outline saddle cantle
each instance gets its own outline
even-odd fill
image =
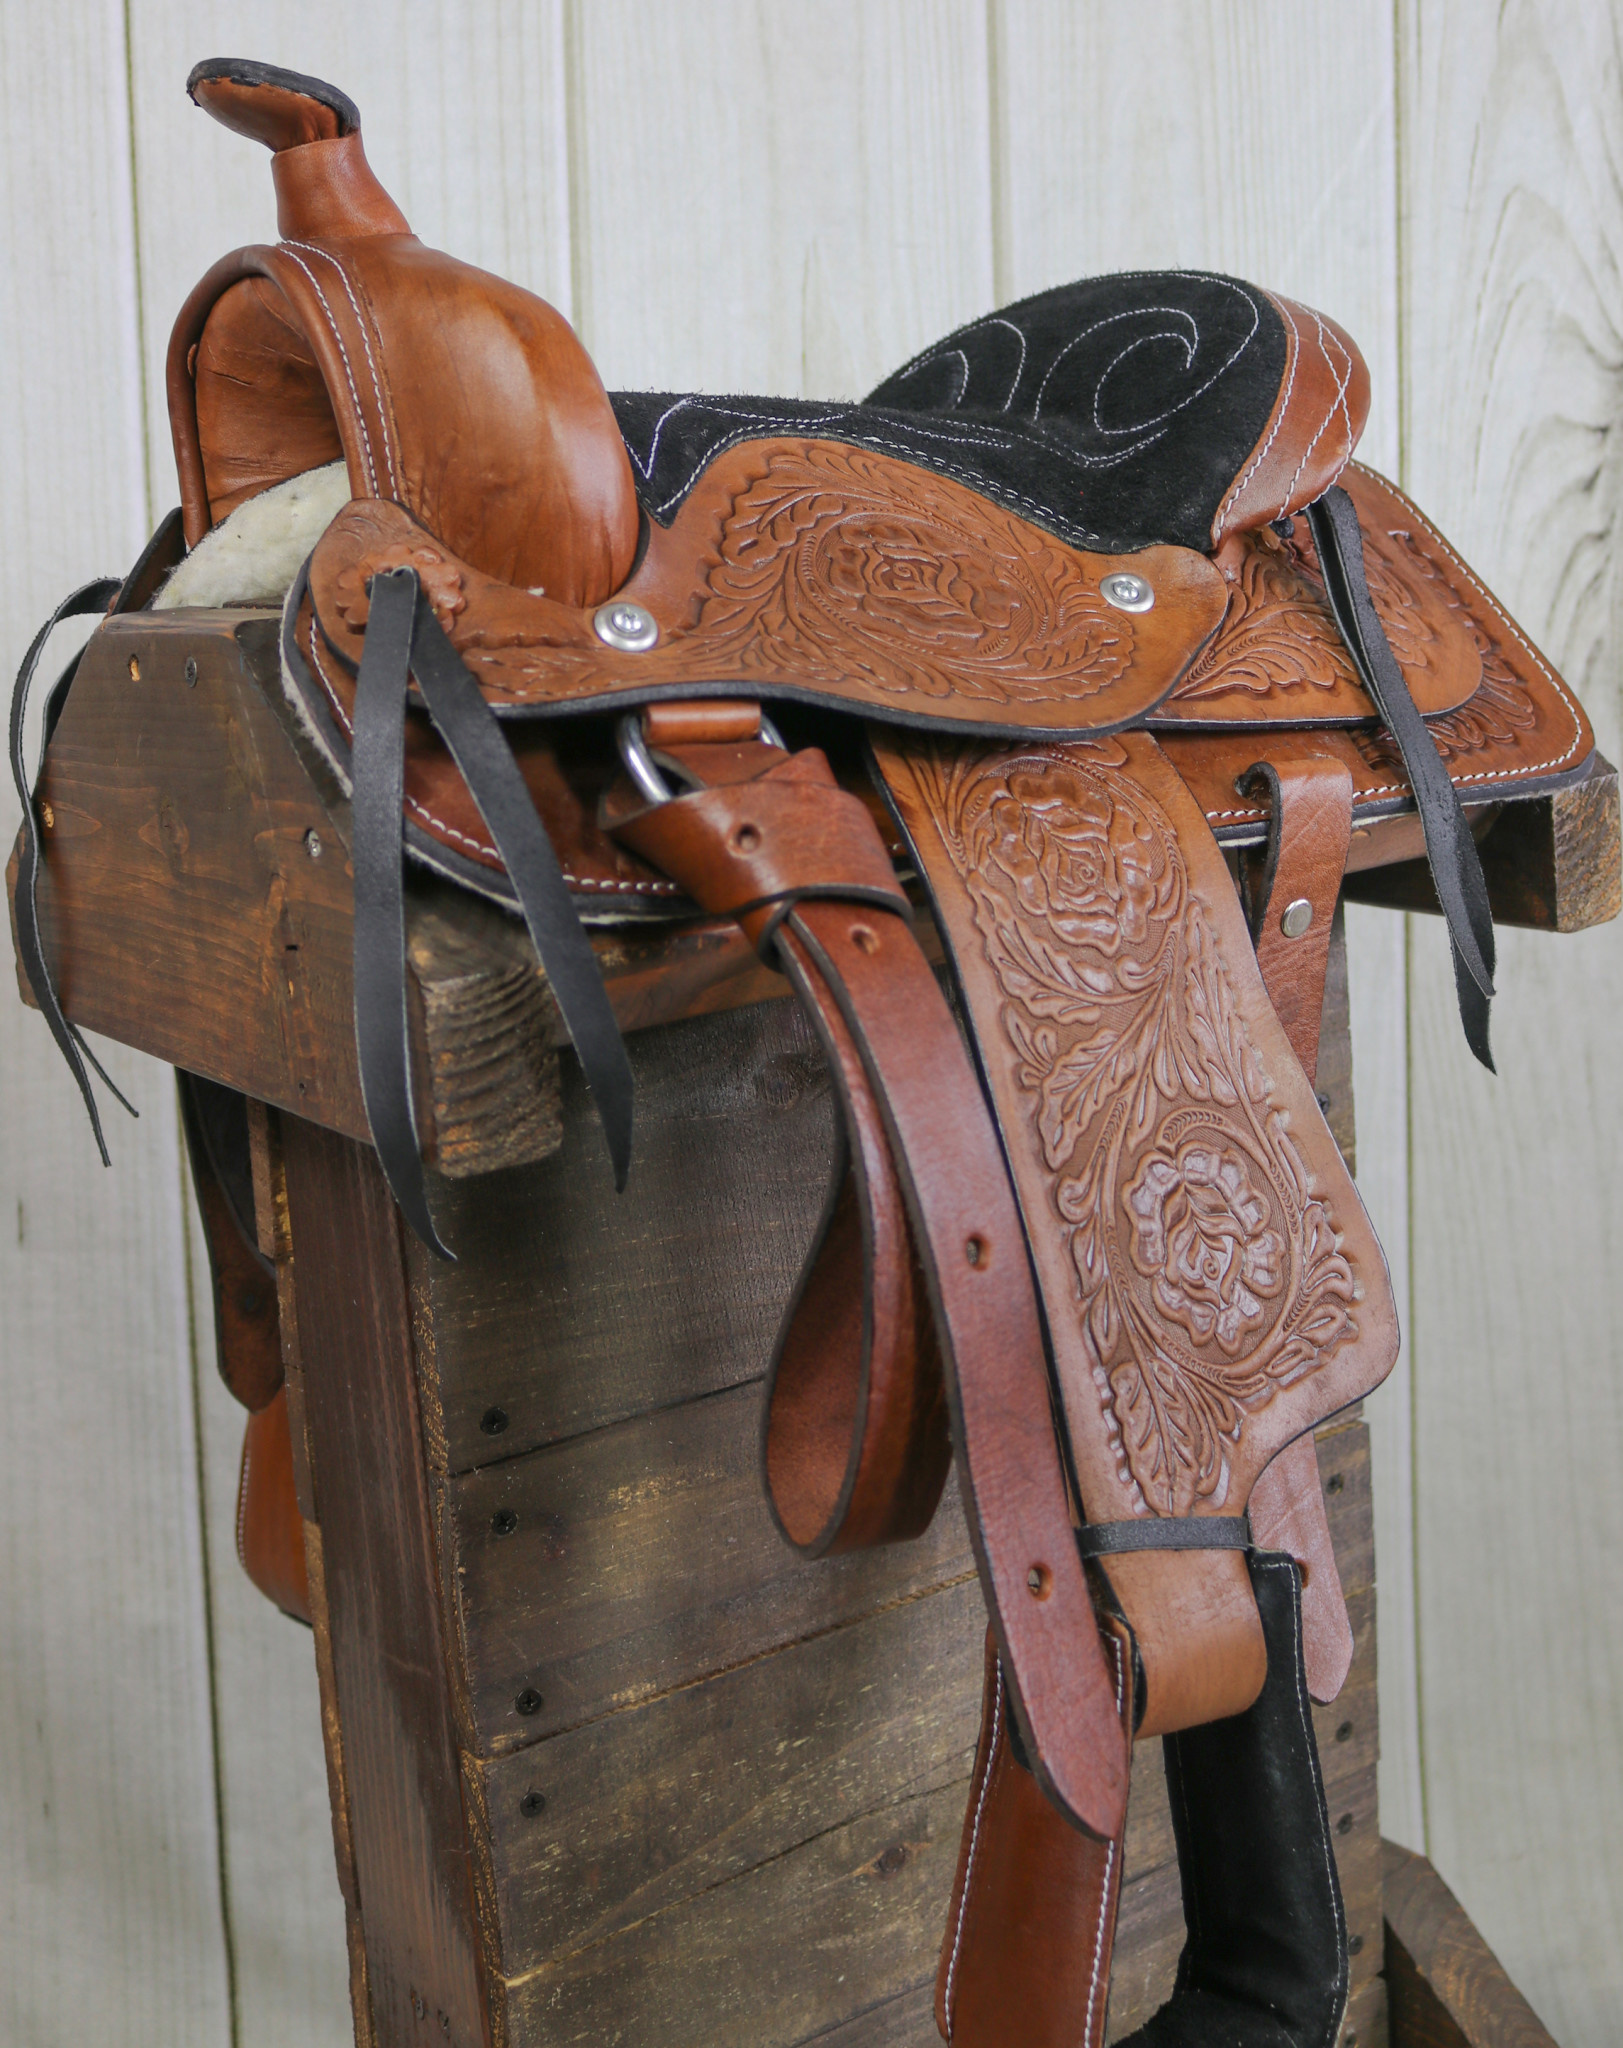
[[[324,83],[232,59],[197,67],[192,98],[271,152],[281,240],[216,263],[179,313],[166,372],[188,555],[156,602],[197,602],[256,502],[283,492],[308,559],[276,576],[287,699],[354,801],[356,1033],[365,1103],[378,1153],[407,1220],[442,1253],[416,1138],[403,958],[406,859],[521,915],[581,1060],[620,1176],[632,1165],[631,1074],[583,926],[607,918],[733,918],[804,1004],[826,1054],[845,1128],[825,1213],[772,1358],[762,1444],[765,1486],[784,1538],[810,1556],[919,1535],[955,1458],[990,1621],[986,1718],[937,2003],[947,2039],[993,2043],[1015,1992],[1030,2042],[1101,2038],[1132,1740],[1161,1733],[1186,1790],[1178,1841],[1187,1884],[1240,1887],[1221,1941],[1194,1928],[1177,2026],[1214,1998],[1250,2041],[1268,1917],[1287,1927],[1291,2011],[1316,2039],[1345,1998],[1345,1937],[1334,1882],[1280,1907],[1281,1869],[1324,1817],[1316,1756],[1292,1732],[1299,1695],[1334,1696],[1352,1647],[1313,1466],[1312,1428],[1385,1378],[1399,1341],[1384,1259],[1312,1088],[1332,918],[1356,831],[1392,809],[1415,809],[1450,933],[1467,1039],[1485,1063],[1494,956],[1485,882],[1462,803],[1582,773],[1594,743],[1575,700],[1412,504],[1352,459],[1370,396],[1359,351],[1333,320],[1232,278],[1142,273],[1044,291],[945,337],[856,404],[606,392],[570,327],[536,297],[420,244],[367,166],[354,104]],[[31,897],[39,856],[26,804],[18,950],[89,1101],[78,1042],[49,986]],[[943,939],[957,1015],[918,942],[925,907]],[[1259,1818],[1251,1863],[1235,1848],[1233,1778]],[[1069,1957],[1039,1982],[1026,1920]],[[1232,848],[1265,849],[1238,892]],[[147,601],[150,563],[118,601]]]

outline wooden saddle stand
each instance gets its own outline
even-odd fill
[[[1565,685],[1414,505],[1352,457],[1369,401],[1365,363],[1333,320],[1231,278],[1190,272],[1106,277],[1042,293],[959,329],[854,404],[605,392],[569,326],[532,294],[420,245],[365,163],[355,107],[329,85],[248,62],[195,69],[192,99],[271,151],[281,240],[217,262],[180,310],[166,374],[182,501],[128,578],[81,590],[58,612],[110,614],[47,701],[44,777],[30,795],[20,745],[31,649],[10,726],[25,815],[12,891],[20,965],[91,1106],[86,1025],[175,1058],[214,1265],[225,1373],[251,1410],[241,1513],[243,1561],[284,1608],[316,1617],[329,1714],[410,1575],[447,1590],[420,1618],[423,1668],[461,1662],[450,1706],[423,1676],[412,1742],[462,1757],[459,1810],[421,1823],[439,1903],[397,1953],[355,1948],[362,2039],[603,2039],[566,1970],[527,1960],[491,1809],[544,1810],[524,1744],[753,1663],[742,1615],[771,1578],[779,1641],[808,1642],[944,1584],[985,1601],[983,1713],[933,1991],[937,2027],[958,2048],[1097,2048],[1105,2034],[1134,1741],[1162,1736],[1185,1935],[1171,1998],[1130,2033],[1134,2045],[1319,2048],[1351,2032],[1352,1953],[1310,1703],[1335,1700],[1355,1654],[1313,1436],[1383,1381],[1400,1341],[1387,1269],[1314,1085],[1344,894],[1443,912],[1469,1048],[1487,1065],[1493,919],[1574,927],[1614,911],[1616,783]],[[682,1400],[716,1409],[767,1368],[759,1463],[782,1562],[723,1593],[705,1653],[602,1675],[608,1637],[636,1664],[635,1579],[740,1541],[723,1497],[677,1561],[620,1547],[597,1588],[610,1619],[536,1678],[480,1636],[480,1602],[580,1559],[581,1527],[507,1476],[515,1452],[609,1426],[646,1333],[580,1277],[614,1262],[617,1203],[579,1125],[589,1097],[627,1217],[639,1216],[632,1101],[649,1059],[622,1028],[724,1011],[761,1017],[788,1098],[832,1087],[830,1131],[722,1119],[673,1166],[663,1123],[645,1141],[701,1207],[706,1160],[754,1135],[743,1198],[661,1295],[664,1324],[701,1327],[728,1290],[754,1304],[717,1355],[652,1398],[646,1487],[681,1487]],[[415,1385],[368,1379],[353,1360],[458,1283],[469,1319],[500,1319],[515,1285],[470,1218],[459,1143],[516,1172],[570,1135],[560,1200],[536,1219],[510,1172],[499,1232],[535,1231],[589,1369],[524,1413],[504,1396],[464,1415],[421,1361]],[[399,1869],[347,1833],[388,1772],[328,1727],[341,1868],[352,1913],[384,1918]],[[322,1127],[366,1138],[410,1230],[403,1294],[322,1263],[318,1234],[397,1232],[369,1153],[322,1181]],[[369,1485],[410,1495],[419,1552],[371,1555],[353,1613],[333,1606],[331,1547]],[[532,1058],[528,1087],[477,1070],[518,1007],[579,1065]],[[634,1844],[621,1914],[585,1927],[566,1957],[654,1912],[662,1851]],[[901,2041],[818,2003],[773,2040]],[[727,1097],[738,1041],[717,1040],[690,1077],[687,1117]],[[722,1798],[735,1758],[712,1737],[681,1791],[687,1807]],[[961,1669],[967,1614],[934,1664],[900,1674],[913,1703]],[[789,1294],[774,1346],[734,1369],[740,1329]],[[354,1499],[318,1463],[323,1430],[357,1438]],[[493,1579],[466,1547],[475,1524],[508,1545]],[[152,795],[190,747],[191,797]],[[803,1889],[801,1943],[816,1954],[818,1894]]]

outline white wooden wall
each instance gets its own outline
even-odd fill
[[[1191,264],[1232,269],[1334,312],[1361,340],[1377,394],[1365,449],[1420,497],[1581,691],[1609,755],[1623,750],[1623,578],[1615,567],[1623,467],[1623,32],[1608,0],[1366,0],[1288,7],[1224,0],[346,0],[55,0],[0,8],[0,446],[5,449],[3,666],[68,585],[125,566],[175,490],[160,388],[166,329],[186,289],[219,253],[274,233],[265,157],[189,108],[181,84],[199,56],[249,54],[332,78],[361,102],[371,158],[423,237],[527,283],[575,318],[609,383],[854,395],[937,333],[1002,299],[1107,268]],[[106,1057],[143,1116],[111,1125],[116,1168],[103,1174],[47,1034],[4,978],[0,1022],[0,2040],[17,2048],[336,2048],[348,2038],[341,1913],[332,1869],[309,1638],[246,1588],[231,1543],[239,1414],[219,1388],[167,1072],[116,1047]],[[1385,1830],[1429,1852],[1566,2048],[1602,2048],[1623,2032],[1623,1486],[1621,935],[1505,936],[1496,1082],[1464,1056],[1436,925],[1361,913],[1352,928],[1362,1184],[1394,1265],[1409,1341],[1396,1379],[1375,1401]]]

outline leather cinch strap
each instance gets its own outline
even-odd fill
[[[912,932],[906,904],[877,831],[861,801],[842,792],[819,751],[788,755],[763,746],[713,749],[727,782],[705,787],[704,748],[679,750],[691,793],[617,819],[616,834],[680,883],[707,912],[736,917],[749,937],[786,972],[822,1038],[849,1123],[864,1116],[868,1102],[848,1085],[853,1051],[896,1178],[934,1323],[966,1514],[1009,1683],[1011,1710],[1047,1795],[1076,1823],[1103,1840],[1115,1836],[1125,1808],[1128,1757],[1112,1685],[1101,1653],[1089,1586],[1076,1547],[1053,1423],[1049,1380],[1024,1238],[996,1136],[953,1016]],[[851,1412],[847,1379],[830,1406]]]

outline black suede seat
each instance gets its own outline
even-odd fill
[[[698,476],[719,451],[742,440],[797,434],[867,446],[956,478],[1075,545],[1116,554],[1163,542],[1208,550],[1217,509],[1263,435],[1281,388],[1289,347],[1285,321],[1273,297],[1236,279],[1197,272],[1145,272],[1083,280],[1032,296],[956,330],[916,356],[858,403],[653,393],[616,393],[610,398],[632,459],[639,498],[650,517],[667,525]]]

